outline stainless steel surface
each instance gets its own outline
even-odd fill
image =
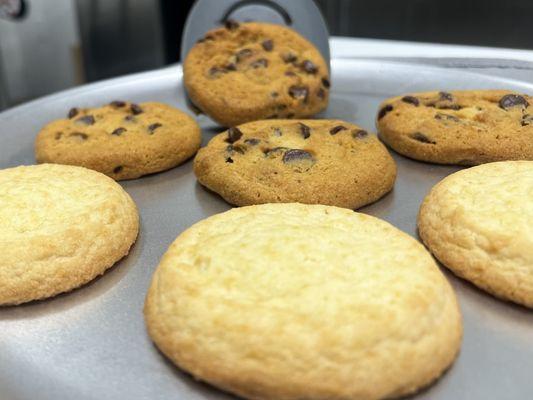
[[[165,65],[164,54],[164,40],[162,28],[161,0],[71,0],[75,5],[81,38],[85,78],[90,82],[133,72],[151,70]]]
[[[170,171],[122,183],[139,206],[142,226],[139,238],[130,255],[96,281],[70,293],[51,299],[20,306],[0,308],[0,400],[40,399],[47,400],[69,399],[96,400],[119,399],[228,399],[232,397],[195,381],[166,361],[151,343],[146,334],[142,317],[144,296],[152,274],[162,254],[177,235],[196,221],[231,207],[226,203],[197,184],[189,163]],[[437,383],[414,397],[427,400],[496,399],[530,399],[533,392],[533,312],[493,298],[469,284],[446,273],[458,293],[465,324],[464,340],[461,353],[454,366]],[[378,104],[384,98],[406,92],[436,89],[447,90],[458,88],[509,88],[533,94],[533,83],[472,73],[459,70],[383,61],[332,59],[333,84],[330,108],[323,115],[352,121],[368,129],[374,129],[374,118]],[[171,68],[109,81],[58,94],[0,114],[0,168],[34,163],[33,142],[36,133],[44,123],[63,116],[71,106],[92,106],[116,99],[139,101],[156,100],[185,108],[180,67]],[[419,163],[394,154],[399,170],[395,190],[377,203],[359,210],[383,218],[415,237],[416,216],[421,199],[435,183],[459,168]],[[200,117],[205,142],[218,131],[206,117]]]
[[[0,50],[0,111],[8,107],[7,87],[7,83],[5,80],[5,74],[3,70],[4,69],[1,48]]]
[[[533,13],[533,2],[529,0],[498,1],[494,0],[458,0],[436,1],[413,0],[409,1],[385,0],[373,1],[335,0],[315,0],[329,25],[331,34],[348,37],[361,37],[439,43],[451,43],[506,48],[511,47],[527,49],[533,49],[530,37],[532,32],[530,17]]]
[[[181,47],[181,60],[185,60],[187,54],[191,48],[207,31],[220,25],[222,21],[229,19],[240,21],[260,21],[286,25],[297,31],[314,44],[320,51],[328,64],[330,57],[327,26],[318,8],[314,2],[307,0],[197,0],[190,12],[183,33]]]
[[[40,0],[28,0],[26,16],[20,20],[0,20],[0,110],[3,96],[5,108],[31,99],[71,87],[80,83],[78,51],[80,44],[75,6],[72,0],[54,0],[53,2]]]

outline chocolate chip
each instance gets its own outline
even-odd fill
[[[241,153],[239,154],[244,154],[246,150],[245,147],[238,145],[234,145],[230,144],[226,147],[226,151],[231,153],[236,152]]]
[[[368,132],[364,130],[358,130],[353,132],[352,133],[352,137],[356,139],[360,139],[364,138],[368,136]]]
[[[452,94],[448,92],[441,91],[440,93],[439,91],[439,98],[440,100],[453,102],[454,100],[454,98]]]
[[[463,108],[462,106],[453,103],[454,100],[452,95],[449,93],[443,92],[439,92],[439,100],[435,101],[430,101],[425,103],[425,106],[440,109],[444,109],[459,110]]]
[[[160,123],[154,123],[148,126],[148,131],[151,133],[149,134],[153,134],[155,130],[161,127],[163,125]]]
[[[227,71],[236,71],[237,69],[237,68],[236,64],[232,63],[229,63],[225,65],[224,68]]]
[[[507,110],[514,107],[519,106],[523,108],[528,108],[529,104],[525,98],[519,95],[513,94],[509,94],[504,96],[500,99],[499,104],[500,108]]]
[[[254,146],[258,145],[260,142],[260,140],[256,138],[248,138],[250,139],[245,139],[244,143],[249,145]]]
[[[56,140],[62,139],[61,138],[63,134],[62,132],[56,132],[55,137]]]
[[[290,52],[286,52],[288,53],[285,53],[281,56],[284,62],[287,63],[292,63],[296,61],[298,59],[296,55]]]
[[[290,149],[286,147],[274,147],[276,148],[268,149],[263,149],[263,153],[267,156],[274,155],[278,153],[282,153]]]
[[[110,106],[117,108],[120,108],[125,106],[127,104],[123,101],[115,100],[110,103]]]
[[[326,93],[324,89],[323,88],[319,88],[317,92],[317,97],[321,98],[319,99],[324,99],[326,97]]]
[[[456,122],[460,122],[460,119],[452,115],[445,114],[441,113],[437,113],[434,118],[438,120],[444,120]]]
[[[455,100],[452,94],[447,92],[439,92],[439,99],[435,101],[427,101],[423,104],[428,107],[433,107],[439,109],[444,109],[459,110],[463,108],[463,107],[459,105],[454,103]]]
[[[345,126],[339,125],[330,129],[329,133],[332,135],[336,135],[338,132],[348,129]]]
[[[246,151],[246,147],[241,145],[232,145],[230,144],[229,146],[233,147],[233,151],[238,152],[236,153],[244,154]]]
[[[526,114],[522,116],[521,126],[533,125],[533,115]]]
[[[307,86],[302,86],[292,85],[294,86],[290,86],[288,92],[290,96],[296,99],[300,99],[307,100],[309,90]]]
[[[279,95],[279,93],[277,92],[271,92],[271,97],[273,98],[277,98]]]
[[[86,140],[88,139],[88,135],[84,133],[80,132],[73,132],[72,134],[71,132],[69,136],[74,137],[78,137],[82,139],[82,140]]]
[[[95,123],[95,119],[94,116],[90,115],[86,115],[77,119],[76,120],[75,122],[79,124],[92,125]]]
[[[433,141],[424,134],[419,132],[416,132],[412,134],[409,136],[413,139],[423,143],[430,144],[437,144],[435,143],[437,142]]]
[[[251,63],[250,66],[255,69],[260,68],[266,68],[268,65],[268,60],[264,58],[261,58]]]
[[[68,118],[71,119],[75,117],[79,113],[79,109],[77,108],[71,108],[68,113]]]
[[[389,104],[388,104],[381,108],[381,109],[378,114],[378,120],[382,119],[386,114],[393,110],[393,106]]]
[[[406,103],[411,104],[417,107],[418,107],[420,103],[418,99],[419,98],[413,97],[415,96],[411,96],[407,95],[409,96],[404,96],[401,100]]]
[[[244,49],[239,50],[235,55],[237,62],[239,62],[246,58],[250,57],[253,53],[253,51],[252,50],[248,48],[244,48]]]
[[[318,70],[318,68],[312,61],[308,60],[304,60],[300,65],[300,68],[309,74],[316,74]]]
[[[240,25],[237,21],[230,19],[229,19],[224,22],[224,24],[225,28],[231,31],[238,29]]]
[[[290,149],[285,152],[283,156],[282,160],[284,163],[288,163],[298,161],[313,161],[313,156],[308,152],[304,150],[298,149]]]
[[[296,76],[296,73],[292,71],[286,71],[285,74],[285,76],[289,76],[293,77],[291,76]]]
[[[302,123],[299,123],[300,131],[300,132],[304,139],[305,139],[309,138],[311,134],[311,130],[310,127]]]
[[[447,105],[443,105],[441,104],[436,106],[438,107],[436,108],[445,110],[447,109],[454,110],[459,110],[463,108],[463,107],[457,104]]]
[[[227,73],[231,71],[236,71],[237,67],[235,63],[229,63],[221,67],[211,67],[208,72],[209,76],[213,77],[217,77],[223,74]]]
[[[136,118],[135,117],[131,115],[127,115],[124,119],[125,121],[130,122],[135,122],[136,120]]]
[[[113,173],[117,174],[121,172],[123,170],[123,166],[118,166],[113,169]]]
[[[223,73],[227,72],[226,71],[225,69],[217,67],[211,67],[208,72],[209,76],[214,77],[216,77]]]
[[[228,163],[233,163],[234,162],[232,158],[231,157],[227,157],[225,161]]]
[[[243,135],[241,131],[236,127],[230,127],[227,132],[228,134],[228,138],[227,136],[226,142],[231,143],[233,143],[239,140],[242,136]]]
[[[321,80],[322,85],[327,89],[330,88],[330,81],[325,77],[324,76]]]
[[[122,133],[126,131],[126,129],[122,127],[120,127],[116,129],[111,133],[111,135],[120,136]]]
[[[273,41],[269,39],[262,42],[262,46],[265,51],[272,51],[273,49]]]
[[[141,107],[137,104],[133,103],[130,105],[130,109],[133,114],[136,115],[143,113],[143,111]]]

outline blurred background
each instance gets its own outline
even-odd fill
[[[179,61],[181,32],[188,12],[194,1],[190,0],[0,0],[0,110],[31,99],[84,83],[165,66]],[[444,1],[410,0],[399,1],[395,0],[316,0],[329,26],[330,35],[428,42],[533,49],[532,0],[448,0]]]

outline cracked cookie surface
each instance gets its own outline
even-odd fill
[[[425,199],[421,207],[418,220],[418,226],[420,237],[436,258],[457,275],[470,281],[479,287],[501,298],[533,308],[533,214],[533,161],[508,161],[490,163],[460,171],[449,176],[436,185]]]
[[[266,120],[247,123],[218,134],[203,148],[199,151],[194,161],[194,171],[200,183],[223,197],[229,203],[241,206],[246,205],[279,202],[297,202],[311,204],[323,204],[356,209],[377,200],[392,189],[396,175],[396,165],[384,145],[372,134],[353,124],[338,120]]]
[[[232,126],[251,121],[269,118],[303,118],[312,116],[326,107],[328,102],[330,84],[328,68],[322,56],[314,46],[296,32],[284,26],[253,22],[255,23],[229,23],[224,27],[210,31],[191,49],[184,63],[184,82],[188,93],[193,103],[201,110],[223,126]]]
[[[246,398],[254,399],[315,400],[378,399],[399,397],[416,391],[436,379],[454,360],[460,347],[462,332],[461,316],[454,292],[430,255],[418,241],[384,221],[371,216],[336,207],[296,204],[267,204],[234,209],[199,222],[180,235],[168,249],[154,274],[146,299],[144,313],[149,334],[160,350],[176,364],[196,378]]]
[[[54,164],[43,164],[35,166],[24,166],[0,170],[0,305],[17,304],[48,297],[74,289],[102,274],[116,262],[127,254],[137,235],[139,227],[139,219],[136,205],[119,184],[101,173],[80,167]]]
[[[489,162],[511,160],[533,160],[533,97],[504,90],[472,90],[465,91],[414,93],[389,99],[381,104],[377,117],[377,127],[381,139],[399,153],[418,160],[446,164],[475,165]]]
[[[67,114],[67,118],[51,122],[42,129],[35,141],[35,154],[37,162],[76,165],[99,171],[117,180],[138,178],[143,175],[162,171],[175,167],[194,155],[200,146],[201,136],[200,129],[194,119],[177,109],[161,103],[148,102],[139,104],[122,101],[114,101],[107,105],[99,108],[72,108]]]

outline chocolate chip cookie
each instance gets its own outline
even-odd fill
[[[118,183],[98,172],[75,166],[51,164],[33,165],[0,170],[0,305],[12,305],[49,297],[77,288],[102,274],[116,262],[127,254],[137,235],[139,228],[139,216],[134,202]]]
[[[471,91],[437,92],[415,93],[388,99],[380,107],[377,117],[377,125],[380,137],[391,147],[399,153],[418,160],[446,164],[474,165],[493,161],[533,159],[533,97],[504,90],[475,90]]]
[[[283,202],[295,202],[332,205],[355,209],[375,201],[392,189],[396,174],[396,165],[383,144],[373,135],[355,125],[340,120],[262,120],[234,127],[214,137],[205,148],[200,149],[194,161],[194,171],[200,183],[219,194],[228,202],[239,206],[264,203]]]
[[[413,238],[378,218],[330,206],[294,204],[267,204],[233,209],[199,222],[179,236],[165,254],[155,273],[146,298],[144,313],[149,334],[159,349],[173,362],[196,378],[243,397],[251,399],[315,400],[388,399],[402,397],[430,384],[451,365],[461,345],[462,320],[454,291],[428,252]]]
[[[121,101],[114,101],[100,108],[72,108],[67,114],[67,118],[54,121],[44,127],[36,138],[35,147],[36,160],[40,163],[53,163],[77,165],[99,171],[117,180],[130,179],[169,169],[178,165],[195,154],[200,145],[201,137],[200,130],[195,120],[179,110],[164,104],[151,102],[138,104]]]
[[[314,115],[327,106],[330,84],[328,68],[322,56],[314,46],[296,32],[284,26],[262,23],[244,23],[228,22],[224,27],[210,31],[191,49],[184,63],[184,80],[187,91],[192,101],[199,109],[224,126],[232,126],[251,121],[270,118],[302,118]]]

